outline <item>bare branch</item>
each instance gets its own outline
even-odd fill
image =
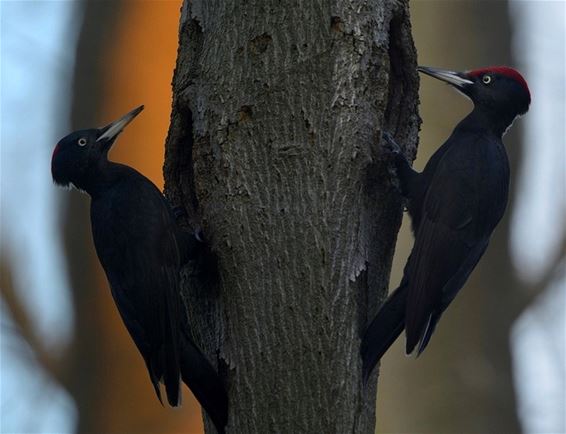
[[[16,290],[10,268],[3,260],[0,264],[0,294],[10,314],[14,330],[30,347],[37,361],[44,370],[56,381],[61,382],[61,377],[60,360],[58,356],[51,353],[45,347],[33,323],[29,312],[25,307],[20,295]]]

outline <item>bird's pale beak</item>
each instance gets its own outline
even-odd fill
[[[113,141],[133,119],[144,109],[143,104],[123,116],[117,120],[100,129],[101,135],[97,138],[97,142],[106,141]]]
[[[465,73],[457,72],[446,70],[428,67],[419,66],[417,69],[418,71],[440,80],[444,81],[460,89],[464,88],[466,85],[473,84],[473,81],[470,80]]]

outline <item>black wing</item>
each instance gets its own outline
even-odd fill
[[[187,321],[181,308],[181,299],[179,291],[180,248],[188,258],[198,254],[202,248],[191,235],[180,232],[169,206],[157,188],[143,176],[129,168],[125,168],[132,175],[127,181],[116,187],[112,194],[93,200],[91,210],[94,239],[98,255],[109,280],[113,296],[124,322],[146,363],[152,383],[160,400],[159,381],[164,382],[169,403],[174,406],[181,404],[180,377],[187,384],[203,407],[211,417],[219,433],[223,433],[228,415],[228,400],[224,386],[212,366],[190,338]]]
[[[435,169],[423,205],[422,217],[416,232],[415,244],[405,270],[408,287],[405,324],[407,340],[406,351],[410,354],[419,343],[418,353],[425,349],[436,323],[445,309],[461,288],[486,249],[491,233],[503,214],[507,200],[508,178],[508,167],[505,153],[500,142],[479,136],[467,141],[458,141],[458,134],[450,139],[456,141],[445,153]]]
[[[179,256],[174,235],[175,231],[169,210],[159,190],[146,179],[134,178],[116,185],[111,193],[92,201],[91,215],[95,245],[100,260],[109,280],[113,297],[124,322],[146,363],[152,383],[160,400],[159,382],[164,381],[169,403],[174,406],[180,405],[180,372],[178,343],[180,304],[178,289]]]

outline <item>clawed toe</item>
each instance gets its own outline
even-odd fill
[[[401,150],[399,146],[396,142],[393,137],[390,133],[386,131],[382,131],[382,139],[385,140],[385,144],[384,144],[383,148],[390,153],[396,155],[401,154]]]

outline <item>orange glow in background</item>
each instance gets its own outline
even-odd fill
[[[171,107],[171,84],[176,58],[181,1],[147,1],[123,2],[121,17],[116,29],[117,33],[114,43],[103,60],[108,72],[107,76],[103,78],[105,93],[101,116],[101,124],[115,119],[141,104],[145,105],[144,111],[128,126],[111,154],[112,159],[131,165],[153,181],[161,189],[163,185],[162,167],[164,156],[164,145],[169,123]]]

